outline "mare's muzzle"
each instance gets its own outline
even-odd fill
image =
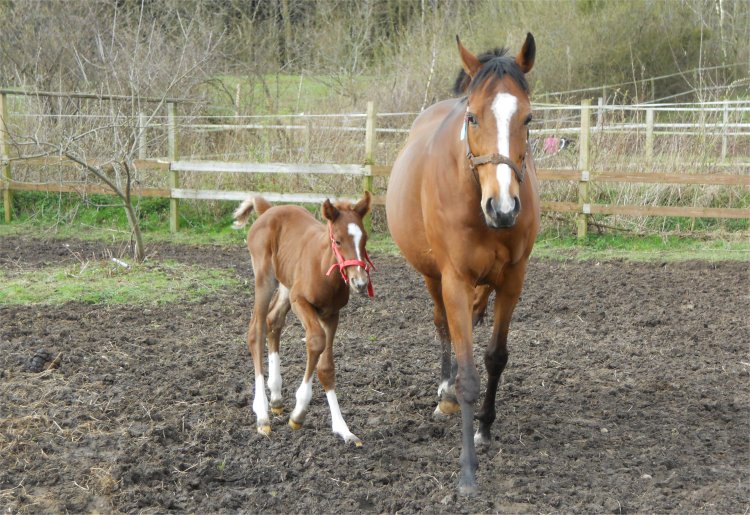
[[[513,208],[509,211],[505,212],[500,209],[500,202],[493,197],[487,199],[486,203],[483,207],[486,222],[489,227],[494,229],[507,228],[513,227],[517,220],[521,207],[521,201],[516,195],[513,199]]]

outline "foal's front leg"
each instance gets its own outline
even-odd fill
[[[318,320],[317,312],[314,307],[303,298],[297,297],[292,304],[293,310],[304,326],[306,333],[307,362],[302,382],[296,393],[296,404],[289,420],[289,426],[296,430],[302,428],[312,396],[312,382],[314,373],[321,355],[325,349],[326,341],[326,335]]]
[[[331,413],[332,423],[332,431],[342,437],[346,443],[353,443],[358,447],[362,446],[361,440],[350,431],[341,413],[335,391],[335,369],[333,353],[333,342],[339,320],[339,315],[338,313],[326,319],[320,320],[326,334],[326,347],[319,359],[317,369],[319,379],[325,391]]]

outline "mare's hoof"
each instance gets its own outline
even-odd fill
[[[270,436],[270,435],[272,431],[270,424],[263,424],[265,425],[261,425],[257,426],[257,432],[262,435],[266,436]]]
[[[459,412],[460,412],[460,405],[456,402],[448,400],[441,400],[433,413],[433,417],[437,420],[442,420],[447,418]]]
[[[284,409],[283,411],[283,406],[275,406],[277,407],[272,406],[270,409],[273,414],[278,416],[279,415],[283,415]]]
[[[474,443],[477,448],[486,449],[490,447],[491,443],[491,439],[487,435],[483,435],[481,431],[478,430],[474,436]]]
[[[302,424],[299,423],[290,418],[288,424],[294,431],[298,430],[302,428]]]

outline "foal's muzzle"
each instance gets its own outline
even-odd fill
[[[504,212],[500,209],[500,202],[493,197],[487,199],[486,204],[484,207],[485,221],[490,228],[496,229],[513,227],[515,225],[521,207],[521,203],[519,198],[516,195],[513,199],[514,205],[510,211]]]

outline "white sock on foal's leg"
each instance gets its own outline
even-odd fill
[[[265,391],[264,378],[262,374],[255,377],[255,393],[252,406],[254,412],[256,416],[258,432],[262,434],[269,434],[271,431],[270,421],[268,413],[268,402]]]
[[[271,410],[276,414],[281,414],[281,399],[282,379],[280,371],[280,363],[279,354],[274,352],[269,354],[268,359],[269,370],[268,385],[270,392],[270,396]]]
[[[347,425],[342,416],[335,391],[333,389],[326,392],[326,394],[331,412],[332,424],[332,431],[342,437],[346,443],[354,443],[357,447],[362,446],[362,442],[358,437],[351,433]]]
[[[289,425],[295,430],[301,427],[304,421],[312,396],[312,377],[307,381],[303,380],[296,393],[296,404],[289,421]]]

